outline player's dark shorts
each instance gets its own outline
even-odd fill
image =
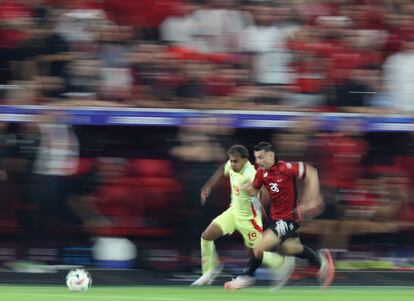
[[[286,239],[299,237],[297,230],[300,226],[294,222],[285,220],[277,220],[272,222],[269,226],[270,229],[280,238],[282,242],[286,240]]]

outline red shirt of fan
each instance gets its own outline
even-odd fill
[[[279,161],[268,170],[258,168],[253,184],[254,188],[259,189],[264,185],[268,192],[271,199],[271,207],[270,216],[273,221],[281,220],[294,221],[292,222],[300,221],[301,215],[298,206],[296,182],[296,178],[304,179],[306,174],[306,165],[302,162],[287,162]]]

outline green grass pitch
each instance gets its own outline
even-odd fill
[[[257,301],[279,300],[282,301],[341,301],[355,301],[359,300],[364,301],[387,301],[414,300],[414,288],[387,287],[369,288],[331,288],[324,290],[317,288],[311,288],[289,287],[276,291],[272,291],[268,288],[250,288],[234,292],[230,292],[218,287],[193,288],[180,286],[180,287],[157,286],[133,287],[122,287],[118,286],[108,287],[101,287],[97,286],[93,287],[87,292],[69,292],[64,285],[60,286],[12,286],[4,285],[0,287],[0,301],[72,301],[111,301],[119,300],[126,301],[131,300],[142,301],[146,300],[151,301],[242,301],[248,300]]]

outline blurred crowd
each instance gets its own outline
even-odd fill
[[[152,0],[72,0],[1,0],[0,5],[0,95],[2,104],[71,104],[155,107],[253,109],[282,109],[332,111],[349,111],[369,113],[398,113],[412,114],[414,106],[414,4],[409,0]]]

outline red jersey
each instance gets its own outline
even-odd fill
[[[264,185],[268,191],[272,202],[270,216],[273,221],[280,220],[299,221],[301,218],[297,200],[296,178],[304,179],[306,174],[306,165],[302,162],[289,163],[288,162],[279,161],[271,167],[270,170],[258,169],[253,184],[254,188],[259,189]],[[293,212],[295,208],[297,212]]]

